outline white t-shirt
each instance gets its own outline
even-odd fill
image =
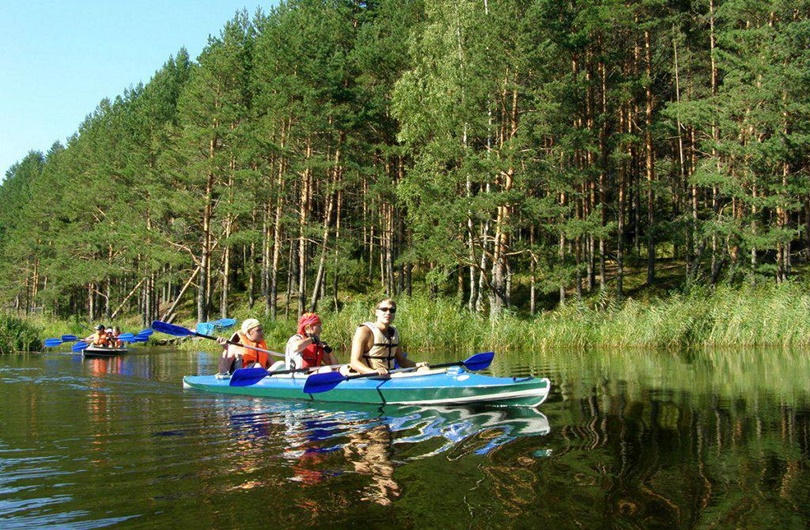
[[[288,339],[285,350],[285,369],[292,369],[301,368],[303,365],[303,359],[300,352],[295,352],[295,347],[304,337],[298,334],[296,334]]]

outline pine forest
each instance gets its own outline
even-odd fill
[[[33,151],[6,171],[0,190],[0,302],[8,310],[97,319],[137,313],[145,321],[174,319],[181,307],[199,321],[228,315],[238,303],[267,318],[339,306],[354,295],[422,295],[456,300],[460,309],[492,318],[506,311],[529,315],[595,294],[622,300],[631,268],[650,286],[673,267],[678,289],[793,282],[810,260],[810,0],[287,0],[266,11],[235,13],[195,60],[183,49],[170,51],[151,79],[97,105],[64,143],[56,141],[47,153]]]

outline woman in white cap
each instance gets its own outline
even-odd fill
[[[241,368],[260,367],[267,369],[271,366],[270,356],[266,352],[234,345],[229,345],[227,340],[221,338],[217,341],[224,347],[219,367],[219,373],[231,373],[240,366],[235,366],[237,360],[241,360]],[[249,318],[243,322],[240,330],[231,335],[230,342],[263,350],[268,350],[263,334],[261,323],[257,319]]]

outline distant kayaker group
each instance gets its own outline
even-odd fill
[[[123,342],[119,340],[121,333],[120,327],[116,326],[109,328],[106,327],[102,324],[97,325],[93,334],[83,339],[83,342],[94,346],[106,348],[119,348],[123,347]]]

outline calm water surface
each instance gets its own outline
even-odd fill
[[[804,352],[708,352],[690,355],[602,352],[583,354],[499,354],[488,372],[498,375],[542,375],[552,379],[553,394],[537,411],[516,409],[325,406],[221,396],[182,389],[182,375],[215,372],[216,354],[160,348],[140,348],[122,358],[93,360],[67,353],[0,356],[0,528],[297,528],[310,526],[388,528],[802,528],[810,526],[810,411],[806,379],[810,365]]]

